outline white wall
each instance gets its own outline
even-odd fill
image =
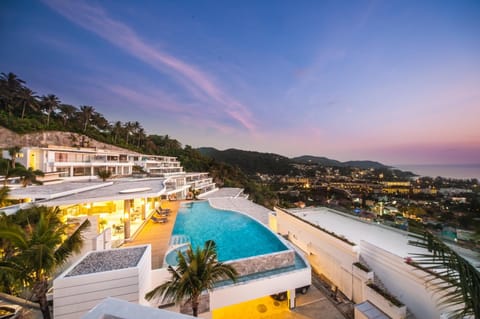
[[[144,296],[149,287],[149,283],[151,259],[151,249],[149,244],[141,259],[136,267],[122,269],[88,274],[68,277],[65,277],[78,263],[72,266],[60,276],[54,280],[54,315],[55,319],[71,319],[78,318],[88,311],[107,297],[113,297],[132,302],[143,304],[149,304],[144,300]]]
[[[55,319],[69,319],[78,318],[99,303],[106,297],[113,297],[132,302],[138,302],[139,296],[139,291],[138,270],[133,268],[119,270],[71,277],[57,278],[54,282],[54,315]]]
[[[348,297],[352,299],[352,264],[358,260],[357,248],[316,228],[313,226],[278,209],[275,209],[277,216],[277,222],[278,232],[283,235],[288,235],[289,240],[310,255],[309,258],[312,267],[315,271],[324,275],[343,293]]]
[[[411,266],[404,262],[403,258],[390,253],[368,242],[362,241],[360,245],[360,254],[365,261],[380,279],[389,292],[395,296],[403,303],[407,305],[408,309],[418,318],[439,318],[440,314],[436,309],[431,292],[427,290],[424,277],[425,273]]]

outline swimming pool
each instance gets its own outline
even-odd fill
[[[288,250],[288,248],[268,229],[255,220],[243,214],[231,211],[212,208],[207,201],[203,202],[193,202],[184,204],[179,209],[173,231],[172,236],[184,236],[190,239],[192,247],[203,247],[206,240],[214,240],[217,246],[218,259],[222,262]],[[172,265],[176,260],[176,251],[171,251],[166,257],[167,263]]]

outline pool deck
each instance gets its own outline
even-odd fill
[[[147,244],[151,244],[152,260],[152,269],[162,268],[164,257],[169,247],[169,243],[175,222],[178,210],[182,202],[180,201],[162,201],[162,208],[169,208],[171,212],[166,223],[156,223],[149,219],[141,230],[132,241],[124,244],[123,247],[133,246]]]

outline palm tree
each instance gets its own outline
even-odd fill
[[[467,317],[480,318],[480,272],[469,262],[459,255],[435,236],[428,232],[415,229],[416,233],[410,235],[415,239],[409,241],[409,244],[426,249],[426,252],[422,254],[413,254],[413,259],[408,259],[407,263],[425,272],[427,283],[432,283],[434,287],[434,292],[438,298],[438,306],[443,309],[450,308],[449,318],[463,318]]]
[[[50,312],[46,294],[51,276],[58,267],[64,264],[73,253],[79,252],[83,243],[82,232],[90,225],[87,219],[72,233],[68,233],[69,226],[60,219],[59,208],[34,207],[29,208],[37,221],[34,225],[29,222],[25,228],[17,224],[6,221],[0,223],[0,238],[10,247],[9,252],[10,256],[4,256],[5,250],[2,250],[2,260],[0,264],[2,271],[10,273],[18,281],[25,283],[31,290],[40,307],[44,319],[51,319]],[[2,219],[8,218],[2,215]]]
[[[124,124],[124,128],[126,136],[126,143],[128,146],[129,137],[133,132],[134,124],[131,122],[129,121]]]
[[[229,278],[235,282],[237,277],[237,272],[232,266],[218,262],[215,243],[212,241],[207,241],[202,250],[198,247],[194,250],[189,246],[185,257],[179,250],[177,255],[179,263],[176,268],[169,266],[168,269],[171,275],[171,279],[146,294],[145,299],[150,300],[156,296],[161,297],[165,300],[172,300],[177,303],[184,301],[191,303],[194,318],[198,316],[199,297],[204,290],[213,290],[215,283],[221,280]]]
[[[21,147],[19,146],[14,146],[9,148],[8,147],[8,151],[10,158],[11,168],[14,169],[16,168],[16,162],[17,154],[19,154],[21,150]]]
[[[44,176],[44,173],[40,170],[34,170],[31,166],[27,169],[23,167],[17,167],[14,171],[14,176],[18,176],[21,177],[22,182],[22,186],[25,187],[29,184],[32,183],[37,183],[38,185],[37,179],[36,181],[37,176]]]
[[[25,81],[21,80],[15,74],[11,72],[7,74],[2,72],[0,78],[0,98],[1,106],[11,115],[13,109],[15,105],[15,100],[19,92],[22,88]]]
[[[30,89],[26,87],[22,87],[19,91],[17,97],[19,105],[22,106],[22,111],[21,116],[22,120],[24,117],[26,108],[28,107],[35,111],[38,111],[39,103],[37,99],[36,93],[34,92]]]
[[[93,112],[90,119],[91,123],[97,130],[105,132],[106,131],[108,131],[109,127],[109,123],[108,121],[101,113],[97,112]]]
[[[72,119],[77,111],[77,108],[74,106],[66,104],[63,104],[59,106],[59,110],[60,110],[59,114],[63,120],[63,126],[65,127],[67,124],[68,120]]]
[[[59,106],[61,102],[57,96],[53,94],[50,94],[46,96],[42,96],[41,100],[41,104],[44,110],[46,111],[47,115],[47,127],[49,124],[51,113],[55,111]]]
[[[87,128],[91,118],[95,111],[93,107],[91,106],[81,106],[80,109],[83,125],[83,132],[86,132]]]
[[[100,170],[97,172],[97,176],[101,178],[104,183],[108,178],[110,178],[112,176],[112,172],[108,170]]]
[[[122,123],[121,121],[116,121],[113,126],[112,129],[114,135],[114,139],[113,142],[116,143],[117,143],[117,139],[120,134],[121,134],[123,130]]]
[[[138,138],[137,142],[137,146],[139,149],[142,139],[143,141],[146,137],[145,130],[141,127],[138,129],[137,136],[138,134],[137,138]]]

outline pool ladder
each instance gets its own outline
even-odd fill
[[[173,235],[170,240],[170,246],[174,246],[181,245],[186,243],[190,243],[190,237],[187,235]]]

